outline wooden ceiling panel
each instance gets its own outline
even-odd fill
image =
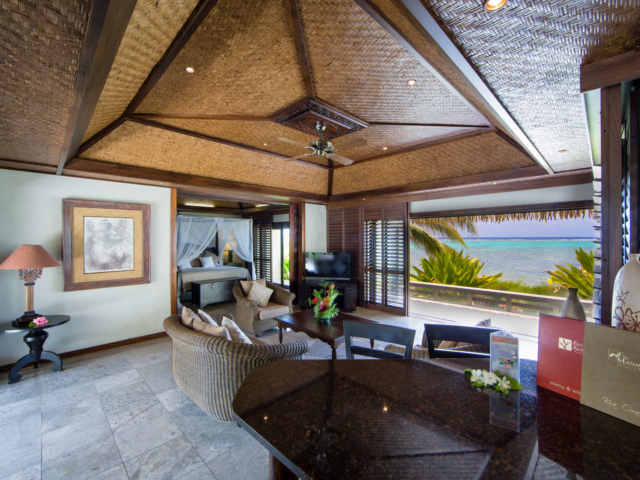
[[[304,85],[297,60],[297,56],[283,0],[264,0],[245,3],[232,0],[220,0],[135,113],[145,113],[223,115],[249,115],[265,117],[306,96]],[[195,73],[191,74],[184,71],[187,66],[194,67]]]
[[[197,4],[199,0],[138,0],[122,41],[88,129],[83,140],[85,141],[120,117],[156,64],[165,52]]]
[[[392,156],[335,170],[333,181],[333,194],[342,194],[431,181],[513,169],[537,165],[531,159],[495,133],[490,133],[475,137],[463,139]]]
[[[71,102],[73,97],[75,80],[92,4],[91,0],[47,0],[35,1],[14,0],[9,2],[2,1],[0,9],[0,154],[5,159],[52,165],[57,165],[60,158]]]
[[[284,161],[269,155],[237,148],[127,121],[98,143],[82,154],[81,158],[100,160],[112,163],[150,168],[167,171],[286,189],[321,194],[327,194],[328,171],[298,163]]]
[[[155,121],[187,130],[193,131],[226,140],[284,155],[293,156],[304,154],[305,150],[301,147],[278,141],[282,137],[297,141],[305,145],[318,138],[302,132],[268,121],[243,121],[227,120],[223,121],[191,119],[168,119],[156,118]],[[310,156],[303,160],[328,166],[328,163],[324,157]]]
[[[299,0],[304,37],[310,62],[314,85],[319,98],[369,122],[406,123],[442,123],[486,125],[487,121],[475,110],[469,106],[437,79],[363,10],[351,0]],[[417,81],[412,87],[406,84],[412,79]]]
[[[340,143],[363,139],[367,141],[367,146],[346,150],[339,153],[342,155],[356,161],[396,152],[400,150],[428,142],[433,142],[465,133],[475,131],[482,131],[478,128],[415,126],[408,126],[372,125],[365,129],[346,135],[335,140],[334,146],[339,147]]]
[[[487,12],[478,0],[421,0],[476,70],[484,79],[543,156],[556,172],[590,167],[590,155],[581,97],[579,91],[579,65],[632,50],[635,42],[640,36],[640,4],[637,0],[617,2],[592,2],[568,0],[552,0],[533,2],[526,0],[509,0],[507,6],[494,14]]]

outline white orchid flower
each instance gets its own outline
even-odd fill
[[[482,377],[482,371],[478,369],[479,370],[472,370],[471,373],[471,377],[470,379],[472,383],[479,382],[477,381],[482,381],[484,384],[484,381]]]
[[[486,385],[493,385],[497,383],[500,379],[495,373],[487,371],[484,371],[482,375],[483,375],[483,380]]]
[[[505,377],[504,377],[501,379],[500,380],[498,376],[498,382],[497,386],[501,389],[506,390],[510,390],[511,388],[510,384],[511,382]]]

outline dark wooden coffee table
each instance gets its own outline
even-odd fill
[[[304,332],[310,337],[321,341],[329,345],[332,349],[332,360],[337,359],[336,348],[344,342],[343,320],[373,324],[377,324],[377,322],[341,312],[328,323],[319,323],[314,317],[314,312],[310,309],[281,316],[276,318],[279,330],[279,342],[282,343],[284,329],[289,328],[295,332]],[[374,340],[370,340],[372,349],[374,346]]]

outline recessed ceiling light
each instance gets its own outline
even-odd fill
[[[196,70],[192,67],[186,67],[185,70],[189,73],[194,73],[195,71]]]
[[[361,199],[364,201],[366,201],[366,198]]]
[[[411,79],[407,81],[407,85],[412,86],[416,84],[416,80],[412,79]]]
[[[389,148],[387,147],[383,147],[382,150],[386,150]]]
[[[387,412],[388,411],[388,407],[386,406],[384,406],[383,409],[384,412]]]
[[[507,0],[485,0],[484,3],[485,9],[489,11],[496,11],[502,8],[506,5]]]
[[[267,146],[268,144],[267,143],[263,143],[263,146]]]
[[[266,207],[270,205],[267,204],[257,204],[256,207]]]
[[[499,183],[497,182],[493,182],[493,185],[497,185]]]
[[[559,153],[564,153],[562,154],[567,153],[568,153],[568,150],[559,150]]]

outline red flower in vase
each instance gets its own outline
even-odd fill
[[[315,304],[318,302],[318,298],[314,298],[313,301],[314,305]]]

